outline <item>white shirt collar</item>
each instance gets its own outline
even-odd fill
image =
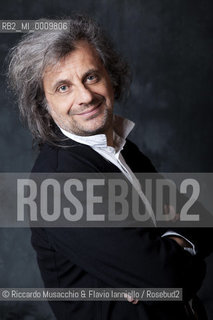
[[[113,128],[114,132],[113,133],[114,145],[117,152],[121,150],[125,144],[126,140],[127,137],[132,130],[135,125],[131,120],[129,120],[117,115],[114,115],[113,120]],[[107,145],[107,139],[105,134],[99,134],[88,136],[80,136],[67,131],[59,127],[63,134],[67,137],[77,142],[87,145],[91,146],[93,148],[109,148]]]

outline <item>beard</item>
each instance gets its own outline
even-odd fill
[[[86,119],[86,122],[93,121],[94,125],[92,128],[90,128],[84,125],[81,125],[79,122],[72,119],[72,124],[68,125],[70,126],[65,129],[64,127],[64,129],[71,133],[82,136],[89,136],[97,134],[106,134],[108,130],[112,127],[113,113],[111,109],[104,108],[103,114],[101,120],[98,120],[99,116],[95,114],[91,116]],[[97,122],[96,120],[97,117]]]

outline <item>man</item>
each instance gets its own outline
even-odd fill
[[[129,182],[140,192],[134,172],[155,172],[153,165],[138,149],[135,145],[126,139],[133,126],[132,121],[113,115],[114,99],[119,99],[128,87],[129,72],[126,64],[115,51],[100,28],[90,18],[83,16],[75,16],[70,21],[70,27],[65,30],[44,32],[27,35],[12,52],[9,71],[11,82],[18,96],[21,114],[26,119],[35,140],[42,148],[32,172],[53,173],[122,173]],[[189,239],[176,233],[168,232],[166,234],[154,227],[154,223],[150,217],[151,228],[32,228],[32,243],[37,253],[38,264],[46,287],[67,288],[84,287],[105,288],[109,287],[122,288],[175,287],[184,289],[184,302],[140,302],[134,304],[127,301],[85,302],[50,302],[57,319],[94,319],[110,320],[141,319],[189,319],[192,315],[187,312],[186,302],[193,297],[200,285],[204,274],[204,265],[200,257],[204,244],[195,238]],[[192,248],[194,243],[199,254],[193,255],[185,250],[187,247]]]

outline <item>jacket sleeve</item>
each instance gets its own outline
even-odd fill
[[[144,288],[153,287],[157,288],[172,287],[183,288],[184,296],[189,297],[194,294],[201,284],[204,274],[205,269],[204,264],[197,256],[192,256],[186,252],[173,240],[166,238],[161,238],[156,230],[151,229],[127,228],[47,228],[45,231],[54,250],[58,251],[85,271],[108,285],[108,287],[139,287]]]

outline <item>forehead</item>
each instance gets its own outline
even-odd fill
[[[87,71],[87,69],[100,69],[98,70],[104,69],[103,64],[95,48],[86,41],[78,41],[75,45],[75,49],[56,63],[47,66],[44,72],[44,78],[51,77],[54,73],[54,76],[65,74],[78,74],[79,76],[83,73]]]

